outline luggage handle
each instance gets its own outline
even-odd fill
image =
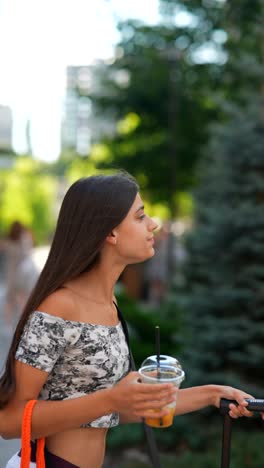
[[[244,400],[248,401],[248,405],[245,408],[249,411],[260,412],[264,412],[264,399],[260,399],[248,398]],[[238,405],[237,401],[233,400],[229,400],[222,398],[220,401],[220,413],[223,415],[228,414],[229,410],[229,406],[231,403],[237,405]]]
[[[229,415],[229,405],[232,403],[238,405],[237,401],[224,399],[222,398],[220,401],[220,412],[223,416],[223,430],[222,447],[221,468],[229,468],[230,464],[230,451],[231,437],[232,423],[232,419]],[[249,398],[245,400],[249,403],[246,407],[247,410],[255,412],[264,412],[264,399],[259,399]]]

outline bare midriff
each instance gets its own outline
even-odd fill
[[[47,437],[46,442],[46,446],[47,450],[56,455],[81,468],[101,468],[103,464],[105,451],[105,443],[107,428],[80,428],[66,431]]]

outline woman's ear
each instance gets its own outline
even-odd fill
[[[117,235],[116,231],[111,231],[111,232],[106,238],[106,242],[107,242],[112,245],[116,245],[117,241]]]

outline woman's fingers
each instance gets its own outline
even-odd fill
[[[168,413],[168,411],[165,407],[170,404],[175,402],[177,398],[177,393],[178,389],[171,384],[145,384],[141,383],[137,384],[136,383],[137,391],[135,394],[135,409],[141,417],[146,417],[152,415],[154,409],[156,417],[161,417]]]
[[[162,392],[169,392],[175,390],[175,386],[172,385],[174,384],[163,384],[165,383],[159,384],[152,384],[136,383],[137,389],[138,392],[141,393],[149,394],[150,393],[155,394],[159,394]]]
[[[176,401],[176,397],[172,397],[168,399],[154,400],[150,401],[150,400],[138,402],[135,406],[135,407],[137,410],[154,409],[159,409],[164,407]]]
[[[248,402],[245,400],[249,398],[253,398],[252,395],[251,395],[239,390],[235,390],[235,394],[234,396],[236,400],[238,403],[238,405],[232,404],[229,405],[230,410],[229,415],[234,418],[243,417],[252,417],[253,413],[247,410],[247,408]]]
[[[168,386],[165,384],[157,385],[159,384],[138,384],[135,390],[133,399],[136,403],[144,405],[144,404],[148,404],[149,406],[155,402],[155,405],[158,404],[161,406],[169,403],[173,401],[176,401],[178,389],[172,385]]]
[[[234,398],[238,403],[240,406],[245,407],[248,405],[248,401],[247,403],[246,399],[250,399],[255,398],[251,395],[238,390],[236,390],[235,394],[235,398]]]
[[[110,398],[111,406],[117,411],[121,413],[128,410],[132,416],[132,414],[143,417],[142,411],[143,412],[154,410],[157,411],[171,403],[176,402],[176,394],[178,390],[173,384],[146,384],[138,382],[139,373],[135,372],[132,372],[118,382],[110,391]],[[161,414],[167,414],[167,410]]]
[[[167,397],[174,396],[177,394],[178,389],[174,387],[168,388],[164,388],[164,387],[159,390],[155,389],[156,385],[150,385],[146,384],[146,389],[142,391],[141,390],[140,388],[137,388],[137,391],[135,393],[138,399],[150,399],[148,398],[155,399],[162,399]]]
[[[144,411],[144,410],[139,412],[138,415],[139,417],[146,418],[161,418],[166,415],[170,413],[170,410],[165,408],[163,409],[153,411],[149,410],[150,409]]]
[[[226,386],[220,386],[221,392],[221,398],[225,398],[228,400],[234,400],[238,403],[236,404],[230,403],[229,406],[229,414],[232,418],[236,418],[245,416],[248,417],[252,417],[253,413],[247,410],[248,402],[245,400],[253,398],[253,396],[241,390],[232,387]]]
[[[159,398],[152,396],[150,398],[146,399],[138,398],[135,400],[134,405],[137,409],[154,408],[160,408],[172,403],[176,403],[177,397],[174,393],[174,395],[169,395],[162,398],[159,397]]]
[[[253,413],[247,410],[246,407],[243,402],[243,404],[239,405],[231,404],[229,406],[230,409],[229,414],[232,418],[236,418],[245,416],[248,417],[252,417],[253,415]]]

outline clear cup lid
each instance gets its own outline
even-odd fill
[[[176,375],[181,378],[180,382],[182,382],[185,378],[185,372],[184,372],[180,363],[177,359],[171,356],[167,355],[160,355],[159,363],[159,367],[162,371],[162,367],[164,372],[169,371],[173,368],[176,370],[175,375]],[[158,367],[158,364],[157,355],[153,355],[148,357],[143,361],[139,372],[143,372],[143,374],[145,373],[147,368],[149,369],[154,368],[154,369]]]
[[[162,354],[161,353],[160,358],[159,363],[161,368],[162,366],[162,365],[174,367],[181,369],[182,369],[182,367],[179,361],[175,358],[171,356]],[[157,355],[153,355],[148,357],[142,362],[141,367],[143,367],[153,365],[157,365]]]

